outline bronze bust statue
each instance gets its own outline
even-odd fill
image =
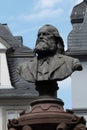
[[[74,71],[79,70],[79,71],[82,70],[82,67],[78,59],[70,57],[71,56],[66,56],[64,53],[64,44],[63,40],[58,31],[54,26],[50,25],[45,25],[39,29],[38,34],[34,51],[35,51],[36,55],[36,57],[29,61],[28,61],[21,65],[17,68],[17,72],[26,80],[29,82],[47,81],[59,81],[64,79],[70,76]]]
[[[64,103],[61,99],[57,98],[57,81],[62,80],[66,78],[72,74],[75,70],[82,70],[82,67],[78,59],[73,58],[65,55],[64,52],[64,45],[63,40],[59,34],[58,30],[53,26],[51,25],[45,25],[39,30],[35,48],[34,50],[37,56],[33,58],[33,59],[26,62],[17,68],[18,73],[26,80],[29,82],[35,82],[36,88],[37,89],[39,93],[39,97],[34,100],[31,104],[31,112],[27,113],[22,112],[20,117],[16,120],[9,120],[8,126],[9,130],[41,130],[39,129],[45,130],[43,129],[48,130],[48,129],[53,130],[77,130],[81,129],[86,130],[84,118],[75,116],[71,110],[64,111],[63,108]]]

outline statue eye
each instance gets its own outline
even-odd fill
[[[46,35],[50,35],[50,33],[46,32]]]
[[[41,34],[44,36],[47,34],[45,33]]]
[[[38,36],[38,37],[42,36],[46,36],[47,35],[44,31],[43,33],[39,33]]]
[[[51,34],[48,32],[40,32],[42,33],[38,33],[38,37],[45,36],[49,36]]]

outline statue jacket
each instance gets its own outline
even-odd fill
[[[64,79],[70,76],[72,73],[73,72],[77,70],[82,70],[82,67],[78,59],[74,58],[73,58],[69,56],[58,54],[57,54],[53,56],[45,59],[39,60],[38,61],[37,57],[34,58],[28,61],[17,67],[17,71],[26,81],[31,82],[39,81],[54,80],[59,81]]]

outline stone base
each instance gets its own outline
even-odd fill
[[[67,129],[72,130],[77,130],[81,129],[86,130],[85,121],[86,120],[82,117],[77,117],[76,114],[75,116],[71,110],[64,111],[63,106],[64,103],[63,102],[61,99],[55,99],[51,97],[42,97],[44,96],[40,97],[36,100],[31,103],[31,111],[28,113],[21,113],[19,118],[17,119],[9,120],[8,125],[8,130],[69,130]]]

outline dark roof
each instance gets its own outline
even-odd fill
[[[14,88],[22,87],[23,86],[24,87],[24,84],[26,85],[29,86],[29,84],[27,84],[27,82],[26,83],[24,79],[22,79],[22,77],[16,72],[16,69],[18,65],[22,64],[23,62],[26,62],[27,60],[29,60],[34,57],[31,57],[31,56],[29,57],[29,54],[27,54],[27,58],[26,55],[24,55],[22,54],[22,55],[20,54],[20,55],[18,55],[18,56],[16,55],[16,56],[15,55],[7,56],[7,61],[8,61],[8,68],[9,68],[10,80],[11,80],[11,82]],[[23,82],[25,83],[23,84]],[[17,85],[17,84],[19,84]],[[21,56],[20,55],[21,55]]]
[[[3,24],[0,24],[0,37],[4,39],[10,46],[21,46],[22,43],[19,42],[16,37],[14,37],[8,28],[8,26]]]
[[[13,88],[11,89],[0,89],[0,98],[14,98],[12,97],[21,98],[27,98],[34,97],[38,96],[38,94],[36,90],[35,89],[35,84],[33,83],[29,83],[23,79],[22,78],[16,71],[16,68],[19,64],[31,59],[31,57],[32,59],[35,55],[32,49],[30,49],[30,48],[23,45],[23,40],[21,36],[13,36],[8,26],[6,25],[8,24],[0,24],[0,34],[1,40],[2,38],[5,42],[5,44],[7,47],[6,56],[7,54],[7,61],[9,70],[10,78]]]
[[[74,52],[74,53],[78,52],[80,55],[83,54],[81,55],[85,54],[83,55],[87,54],[87,12],[86,10],[83,23],[76,25],[70,33],[69,32],[68,39],[68,50]],[[78,25],[78,29],[77,27]]]
[[[74,7],[71,14],[71,23],[82,23],[84,19],[85,12],[87,7],[87,0],[82,0],[84,1]]]
[[[30,99],[33,98],[37,97],[38,95],[38,93],[35,89],[35,85],[32,83],[28,83],[28,84],[27,86],[25,82],[25,84],[23,83],[24,86],[21,87],[20,84],[18,88],[2,89],[0,89],[0,99],[8,99],[6,98],[11,99],[9,98],[14,99],[12,98],[20,99],[21,98],[26,99],[27,97],[27,99],[30,98]]]

